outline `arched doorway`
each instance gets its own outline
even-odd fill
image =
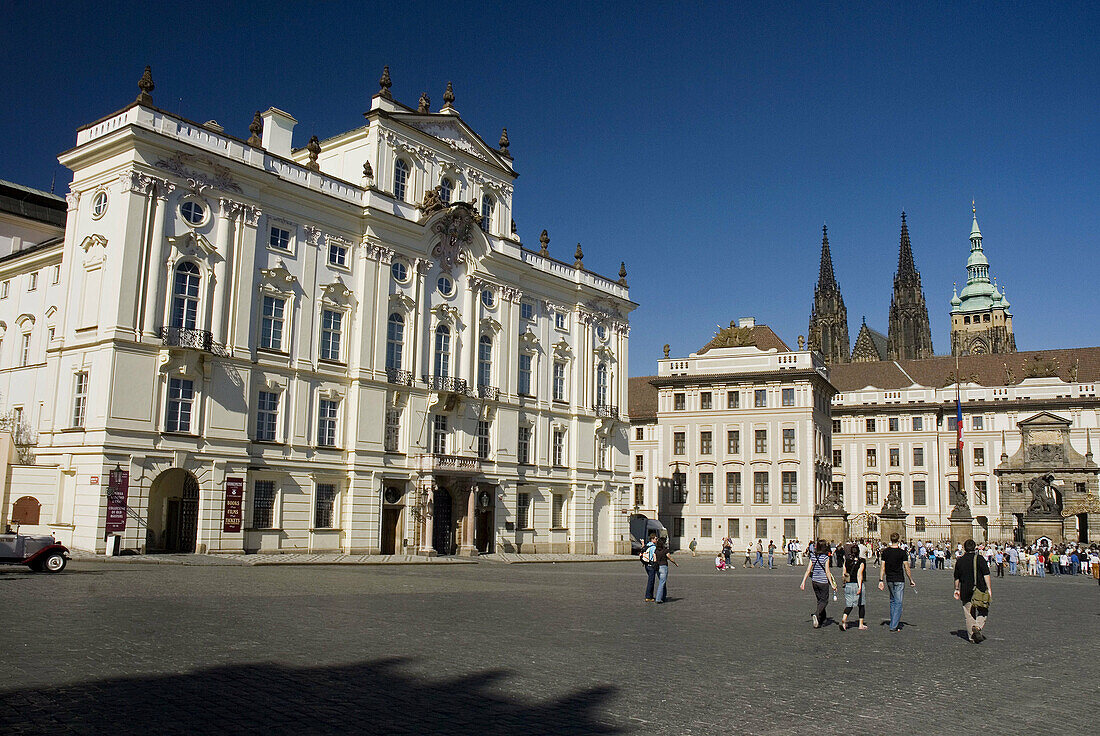
[[[610,500],[607,493],[600,493],[594,498],[592,511],[593,533],[593,553],[598,554],[606,554],[610,552],[611,518]]]
[[[182,469],[173,468],[160,474],[153,482],[150,489],[147,521],[146,552],[191,553],[195,551],[197,538],[199,494],[198,482],[192,474]]]
[[[438,555],[453,555],[453,544],[454,540],[453,527],[453,511],[451,494],[447,488],[436,487],[433,498],[433,546]]]
[[[40,517],[41,505],[36,498],[29,496],[25,496],[20,498],[14,503],[11,515],[11,522],[16,524],[25,525],[38,525],[40,522]]]
[[[495,496],[490,488],[477,487],[475,491],[476,495],[476,519],[474,544],[478,552],[482,554],[494,552],[495,506]]]

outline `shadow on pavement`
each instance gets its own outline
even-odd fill
[[[554,701],[507,697],[500,682],[511,674],[503,670],[488,670],[453,679],[428,680],[402,670],[408,659],[390,658],[365,663],[326,667],[292,667],[274,663],[224,666],[184,674],[118,678],[80,684],[0,692],[0,729],[6,734],[24,734],[58,731],[68,733],[288,733],[478,734],[482,733],[613,734],[622,730],[596,720],[596,714],[617,691],[609,686],[581,690]]]

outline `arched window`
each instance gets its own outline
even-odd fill
[[[596,375],[596,402],[597,406],[606,406],[608,394],[608,373],[606,363],[600,363],[597,368]]]
[[[481,212],[482,217],[481,228],[486,232],[490,232],[493,215],[495,207],[495,201],[491,195],[485,195],[482,201]]]
[[[489,335],[484,335],[479,339],[478,368],[477,380],[479,386],[491,386],[491,379],[492,345],[492,339]]]
[[[440,323],[435,332],[435,355],[434,376],[444,378],[449,376],[451,332],[449,326]]]
[[[440,198],[444,204],[450,204],[454,191],[454,183],[449,177],[442,177],[440,184]]]
[[[406,197],[406,193],[409,176],[409,165],[402,159],[397,159],[394,165],[394,196],[399,200],[404,201]]]
[[[389,316],[387,332],[386,365],[387,370],[397,371],[402,369],[404,319],[400,314],[394,313]]]
[[[198,267],[192,262],[183,262],[175,270],[171,311],[170,326],[176,328],[195,329],[197,325],[200,277]]]

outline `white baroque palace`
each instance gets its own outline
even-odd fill
[[[22,499],[21,520],[81,550],[105,549],[109,472],[129,472],[122,548],[140,551],[320,551],[445,554],[497,551],[601,553],[628,550],[625,509],[630,505],[626,421],[629,295],[624,274],[610,280],[585,269],[580,251],[570,264],[550,257],[544,232],[539,252],[522,247],[511,220],[514,172],[506,132],[498,148],[489,147],[459,116],[449,84],[443,110],[413,109],[392,100],[388,69],[360,128],[293,150],[293,117],[274,108],[255,117],[247,140],[227,135],[217,123],[196,124],[153,106],[148,73],[135,104],[77,131],[77,146],[59,157],[74,173],[63,237],[14,252],[2,260],[0,391],[8,408],[18,406],[37,435],[35,466],[13,468],[2,508],[8,521]]]
[[[738,550],[761,539],[765,549],[771,540],[780,548],[784,539],[808,539],[813,535],[814,509],[829,483],[830,431],[830,402],[835,392],[827,377],[824,361],[817,352],[789,349],[771,329],[748,318],[723,330],[704,348],[686,357],[658,360],[658,375],[631,379],[631,447],[635,510],[658,517],[668,529],[673,546],[685,546],[694,538],[700,550],[719,550],[724,536],[730,536]]]

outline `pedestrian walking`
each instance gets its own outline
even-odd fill
[[[830,587],[835,591],[837,586],[829,565],[830,560],[828,543],[823,540],[819,540],[815,549],[809,552],[809,561],[799,589],[805,590],[807,579],[811,579],[812,585],[817,601],[816,609],[811,618],[813,627],[818,628],[827,621],[827,609]]]
[[[673,565],[678,565],[673,558],[671,552],[667,547],[663,538],[658,538],[655,552],[658,569],[658,581],[656,593],[656,603],[661,604],[666,600],[667,592],[667,581],[669,569],[669,562]]]
[[[896,531],[890,535],[890,545],[881,553],[881,565],[879,589],[884,590],[888,586],[890,601],[890,616],[889,631],[896,632],[900,630],[903,596],[906,578],[908,578],[911,587],[915,587],[915,582],[912,577],[907,555],[899,546],[900,535]]]
[[[853,609],[858,606],[858,630],[865,630],[869,628],[865,625],[865,595],[866,561],[860,556],[858,545],[853,544],[849,549],[845,559],[844,582],[845,606],[840,629],[845,632],[849,627],[848,618]]]
[[[697,542],[695,538],[693,537],[688,546],[691,553],[694,558],[696,556]]]
[[[731,568],[731,559],[733,544],[732,539],[727,535],[722,542],[722,554],[727,568]]]
[[[648,541],[639,556],[647,573],[647,583],[644,600],[651,603],[655,600],[654,593],[655,584],[658,573],[658,569],[656,555],[656,549],[658,537],[657,533],[651,533]]]
[[[754,567],[763,567],[763,550],[762,539],[758,539],[756,543],[755,553],[756,557]]]
[[[774,569],[774,555],[776,547],[773,540],[769,540],[768,551],[768,569]]]
[[[743,567],[747,568],[752,567],[752,552],[753,548],[751,542],[749,542],[746,547],[745,558]]]
[[[996,565],[998,578],[1004,578],[1004,571],[1005,553],[999,548],[994,554],[994,560]],[[965,543],[964,545],[964,551],[965,549]]]
[[[954,573],[954,598],[962,603],[963,607],[965,629],[970,640],[975,643],[979,643],[985,639],[984,630],[991,599],[991,578],[988,563],[983,557],[975,553],[976,544],[972,538],[963,542],[964,554],[957,562]]]

